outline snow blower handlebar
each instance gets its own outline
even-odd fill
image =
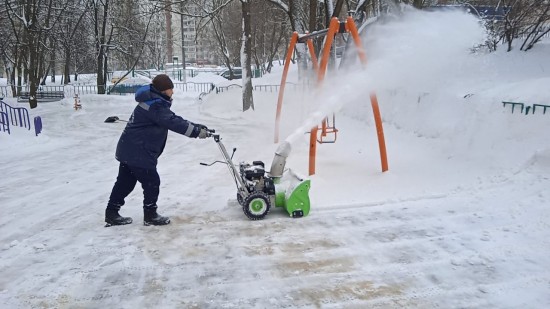
[[[243,180],[239,175],[239,172],[232,160],[233,156],[238,148],[233,148],[232,154],[230,156],[221,140],[220,134],[214,134],[216,130],[205,128],[207,131],[207,137],[213,137],[220,150],[225,161],[221,161],[217,160],[209,164],[205,163],[199,163],[205,166],[210,166],[216,163],[224,163],[228,166],[229,170],[235,181],[236,186],[239,192],[244,196],[248,196],[248,192],[245,190],[246,186]]]

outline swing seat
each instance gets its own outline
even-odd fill
[[[319,136],[317,139],[318,143],[322,144],[325,143],[335,143],[337,139],[337,137],[338,129],[334,127],[327,127],[323,132],[322,128],[321,128]]]
[[[328,117],[323,120],[321,127],[318,128],[318,132],[320,132],[320,133],[317,138],[317,142],[321,144],[326,143],[335,143],[337,138],[338,129],[335,126],[335,116],[333,113],[333,119],[332,123],[333,125],[331,126],[328,120]]]

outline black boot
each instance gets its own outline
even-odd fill
[[[166,225],[170,223],[170,221],[169,217],[165,217],[158,214],[156,210],[157,210],[157,207],[144,207],[144,225],[148,226],[149,225]]]
[[[124,225],[132,223],[132,218],[128,217],[123,217],[119,215],[118,210],[111,209],[107,208],[105,212],[105,217],[106,227],[114,225]]]

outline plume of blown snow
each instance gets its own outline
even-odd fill
[[[485,32],[479,20],[471,14],[457,10],[434,12],[421,11],[405,6],[401,15],[385,18],[367,27],[362,36],[362,42],[365,47],[368,61],[366,69],[357,63],[350,71],[328,72],[323,87],[304,103],[310,107],[309,117],[286,140],[292,143],[310,129],[318,124],[326,117],[342,109],[345,105],[354,118],[369,119],[370,110],[369,97],[372,92],[399,89],[412,89],[419,92],[445,87],[453,79],[447,78],[468,68],[467,63],[472,56],[470,51],[476,45],[484,41]]]

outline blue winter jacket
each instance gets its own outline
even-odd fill
[[[200,130],[200,126],[184,119],[170,110],[171,104],[171,99],[158,91],[151,85],[140,87],[135,94],[135,99],[138,103],[133,112],[119,140],[116,151],[116,159],[121,162],[131,166],[149,169],[156,169],[157,161],[164,149],[166,143],[168,131],[169,130],[191,137],[196,138],[199,134]]]

